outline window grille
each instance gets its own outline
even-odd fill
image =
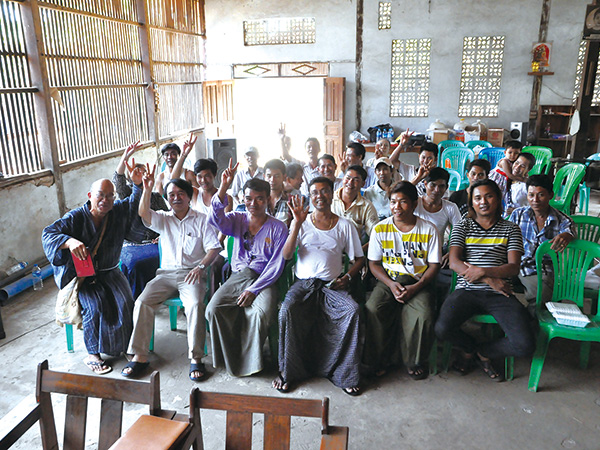
[[[259,45],[290,44],[311,44],[316,42],[316,22],[314,18],[274,18],[270,19],[244,21],[243,25],[244,29],[244,45],[248,46]]]
[[[581,91],[581,87],[584,63],[588,42],[587,40],[582,40],[579,47],[575,78],[575,83],[573,97],[573,104],[575,105]],[[597,68],[593,95],[591,105],[596,106],[600,105],[600,63]]]
[[[502,70],[505,40],[505,36],[483,36],[481,37],[464,37],[463,42],[463,52],[458,117],[497,117],[498,113]]]
[[[66,163],[109,152],[139,140],[149,140],[144,99],[144,84],[137,24],[102,17],[105,11],[100,6],[95,16],[45,7],[40,11],[43,40],[46,52],[46,58],[51,89],[56,89],[53,106],[60,163]],[[72,8],[85,11],[84,1],[72,1]],[[131,5],[129,13],[120,11],[131,18],[134,13]],[[108,8],[110,13],[115,12],[105,3],[103,8]]]
[[[431,38],[420,39],[392,40],[392,47],[390,111],[390,117],[428,117]]]
[[[33,97],[37,89],[32,86],[27,61],[27,56],[25,47],[22,21],[19,4],[0,0],[0,150],[0,172],[6,177],[39,171],[43,169],[36,127]]]
[[[378,28],[379,30],[390,29],[391,27],[391,2],[379,2]]]

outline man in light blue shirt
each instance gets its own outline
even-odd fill
[[[363,196],[367,199],[370,200],[376,209],[380,221],[390,216],[391,214],[387,193],[393,182],[393,165],[389,158],[383,157],[376,160],[374,164],[375,171],[378,181],[373,185],[366,189]]]

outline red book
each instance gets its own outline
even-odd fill
[[[87,258],[85,260],[81,260],[73,255],[74,264],[78,277],[87,277],[95,275],[95,271],[92,260],[91,256],[88,252]]]

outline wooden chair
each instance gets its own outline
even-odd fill
[[[290,432],[291,416],[321,418],[321,450],[340,450],[347,449],[348,443],[348,427],[331,426],[328,422],[329,416],[329,399],[317,400],[285,398],[205,392],[193,387],[190,396],[190,411],[189,422],[193,425],[192,432],[181,448],[188,448],[193,444],[195,449],[204,449],[201,424],[200,409],[209,409],[227,411],[226,426],[226,442],[225,447],[229,450],[248,449],[252,448],[252,441],[253,413],[264,414],[264,440],[263,449],[268,450],[282,450],[290,448]]]
[[[148,405],[150,415],[170,420],[175,416],[175,412],[161,409],[159,372],[154,371],[150,377],[150,381],[138,381],[51,371],[46,360],[38,365],[35,397],[29,396],[0,421],[0,449],[10,448],[29,428],[39,421],[43,449],[58,449],[58,441],[50,393],[67,394],[63,449],[68,450],[84,449],[88,398],[101,398],[101,404],[98,449],[103,450],[112,446],[121,437],[123,412],[123,403],[128,402]]]

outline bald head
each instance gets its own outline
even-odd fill
[[[100,179],[93,182],[90,188],[90,193],[93,193],[97,191],[102,191],[107,189],[111,189],[113,193],[115,189],[113,184],[111,180],[104,178],[106,179]]]
[[[101,217],[108,213],[113,208],[115,197],[115,188],[112,182],[108,179],[101,179],[94,182],[91,186],[88,195],[91,204],[90,209],[92,215]]]

